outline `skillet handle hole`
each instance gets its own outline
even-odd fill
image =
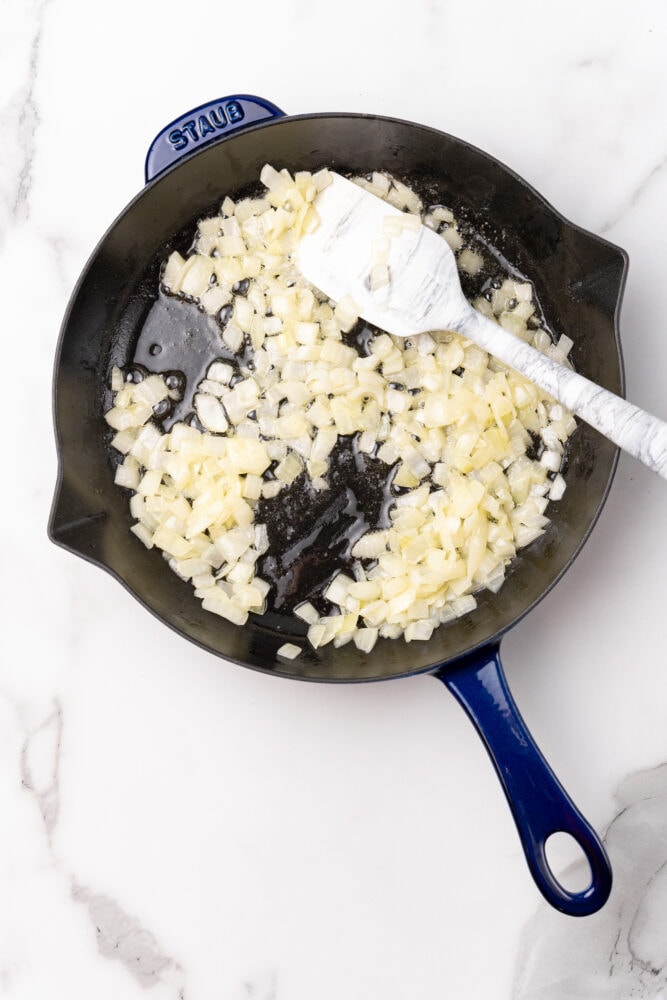
[[[571,893],[583,892],[591,885],[593,877],[592,871],[588,860],[577,840],[570,834],[564,831],[557,831],[550,835],[545,844],[545,852],[547,863],[552,874],[562,888]]]

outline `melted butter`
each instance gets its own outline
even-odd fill
[[[320,594],[338,572],[351,570],[353,564],[352,547],[366,531],[390,526],[389,508],[395,497],[392,486],[394,470],[378,459],[358,451],[354,438],[341,438],[329,457],[328,490],[315,490],[304,472],[272,500],[259,500],[255,520],[268,526],[269,551],[257,561],[257,574],[272,585],[268,599],[270,611],[286,616],[302,602],[309,600],[321,614],[330,613],[332,606]]]
[[[193,398],[198,384],[205,378],[207,370],[214,360],[222,360],[233,365],[237,371],[248,359],[245,352],[237,356],[227,347],[222,338],[222,327],[215,317],[208,315],[194,303],[160,291],[158,298],[151,308],[140,332],[132,362],[139,369],[164,373],[176,383],[182,395],[170,408],[168,413],[156,416],[165,431],[178,421],[191,422],[194,411]]]

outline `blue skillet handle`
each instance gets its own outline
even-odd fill
[[[264,120],[284,116],[284,112],[271,102],[253,95],[231,95],[197,107],[169,124],[159,132],[149,147],[145,165],[145,178],[147,183],[177,162],[211,142]]]
[[[601,840],[573,803],[554,775],[532,738],[510,693],[501,665],[498,643],[467,656],[450,667],[442,667],[433,674],[443,682],[460,703],[475,726],[491,758],[512,811],[531,873],[539,889],[550,904],[563,913],[574,916],[586,916],[598,911],[609,897],[612,883],[611,867]],[[570,892],[559,883],[549,867],[545,851],[546,842],[551,835],[562,830],[577,841],[589,863],[592,877],[590,885],[581,892]]]

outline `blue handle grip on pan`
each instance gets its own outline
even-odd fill
[[[264,120],[284,116],[284,112],[271,102],[253,95],[231,95],[202,105],[188,112],[173,121],[160,131],[149,147],[145,165],[145,178],[147,183],[167,169],[211,142]]]
[[[536,745],[524,722],[512,697],[503,673],[498,644],[493,644],[435,672],[434,676],[443,682],[460,703],[475,726],[491,758],[512,811],[532,876],[546,900],[563,913],[574,916],[585,916],[597,912],[609,898],[612,882],[611,868],[603,843],[563,789]],[[590,865],[592,879],[588,887],[580,892],[570,892],[559,883],[548,864],[545,848],[548,838],[556,832],[565,832],[575,839]]]

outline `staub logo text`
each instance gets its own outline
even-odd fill
[[[240,123],[246,117],[243,108],[239,101],[232,100],[208,109],[197,116],[179,124],[179,127],[171,130],[167,136],[175,151],[180,151],[186,148],[189,144],[198,142],[211,134],[224,130],[228,125]]]

